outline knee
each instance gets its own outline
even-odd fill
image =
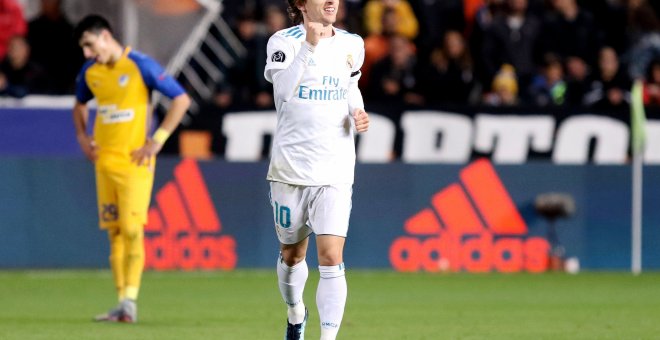
[[[341,249],[326,249],[318,251],[318,257],[319,265],[326,266],[331,266],[340,264],[343,262],[343,258]]]
[[[282,250],[280,255],[281,261],[287,265],[287,266],[292,267],[301,262],[305,260],[306,254],[305,252],[301,252],[291,251]]]
[[[126,241],[127,242],[141,242],[143,238],[143,230],[141,226],[137,224],[131,223],[124,223],[121,229],[121,233]]]

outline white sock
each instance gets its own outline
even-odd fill
[[[319,266],[320,275],[320,279],[317,291],[316,298],[321,324],[321,340],[330,340],[336,338],[343,316],[347,293],[347,285],[345,276],[344,263],[332,266]]]
[[[308,268],[305,259],[291,267],[284,263],[280,254],[277,264],[278,285],[283,298],[288,307],[288,322],[292,324],[298,324],[304,322],[305,312],[305,307],[303,301],[303,294],[305,285],[308,275]]]

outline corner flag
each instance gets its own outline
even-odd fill
[[[630,118],[632,134],[631,138],[632,168],[632,193],[631,234],[632,241],[631,248],[631,272],[636,275],[641,273],[642,269],[642,220],[643,196],[642,192],[643,172],[643,155],[646,139],[646,117],[643,102],[643,84],[641,80],[636,80],[631,91],[630,112],[631,116]]]
[[[631,116],[632,142],[632,152],[637,153],[642,151],[645,145],[646,137],[646,133],[645,129],[646,123],[646,116],[643,101],[643,84],[641,80],[635,80],[631,93],[631,101],[630,108]]]

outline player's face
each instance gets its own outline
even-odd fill
[[[300,7],[301,11],[306,12],[306,18],[311,22],[317,22],[321,23],[325,25],[330,25],[335,23],[339,6],[339,0],[307,0],[304,5]]]
[[[97,63],[106,64],[110,63],[112,54],[109,43],[108,35],[106,31],[102,31],[97,33],[87,31],[82,34],[79,44],[83,50],[84,56],[87,59],[94,59]]]

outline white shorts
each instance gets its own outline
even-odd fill
[[[313,232],[317,235],[334,235],[343,237],[347,235],[350,214],[352,206],[352,184],[347,184],[320,186],[300,186],[277,182],[270,182],[270,199],[274,215],[275,227],[279,241],[283,244],[294,244],[306,238]]]

